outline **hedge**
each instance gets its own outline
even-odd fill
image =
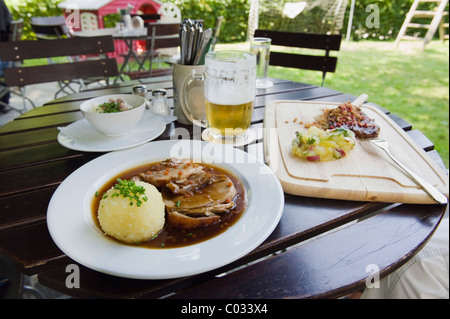
[[[31,17],[52,16],[57,16],[62,15],[61,9],[57,7],[57,4],[61,2],[61,0],[52,1],[48,0],[4,0],[9,9],[14,19],[22,18],[24,21],[24,25],[22,39],[24,40],[35,39],[35,35],[30,25]]]

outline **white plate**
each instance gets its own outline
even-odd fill
[[[67,148],[79,151],[94,152],[106,152],[125,149],[137,146],[153,140],[161,135],[164,131],[167,125],[177,118],[173,116],[165,116],[148,111],[145,111],[143,118],[133,130],[127,135],[115,137],[109,137],[104,135],[93,128],[86,119],[79,120],[65,127],[59,127],[58,141],[61,145]]]
[[[153,142],[131,149],[108,153],[95,159],[76,170],[56,190],[49,204],[47,215],[48,228],[52,238],[58,247],[72,259],[89,268],[105,273],[121,277],[141,279],[156,279],[173,278],[192,275],[208,271],[230,263],[249,253],[262,243],[272,232],[280,220],[284,206],[284,193],[278,180],[269,168],[250,154],[233,147],[210,142],[185,140],[170,140]],[[238,221],[225,232],[206,241],[186,247],[165,249],[153,249],[123,245],[105,237],[93,222],[91,211],[91,202],[96,191],[113,177],[128,169],[149,163],[166,159],[173,156],[211,163],[230,171],[242,181],[246,189],[248,202],[247,208]]]

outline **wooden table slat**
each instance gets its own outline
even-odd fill
[[[215,298],[221,299],[232,298],[244,299],[299,298],[324,298],[329,297],[336,298],[365,287],[366,280],[372,273],[372,268],[381,270],[392,267],[397,268],[401,265],[391,265],[393,253],[400,259],[404,256],[414,255],[417,251],[421,249],[437,226],[446,206],[438,205],[425,206],[421,205],[402,205],[388,211],[334,232],[332,236],[324,236],[294,248],[276,257],[272,257],[258,263],[231,273],[225,277],[215,279],[191,289],[180,292],[170,298],[192,299]],[[383,236],[377,236],[373,233],[383,228]],[[342,276],[342,269],[342,264],[349,276]],[[385,277],[384,272],[380,272],[379,278]],[[368,250],[373,254],[367,254]],[[312,263],[315,267],[311,268]]]
[[[39,130],[21,132],[13,134],[8,134],[0,135],[0,152],[7,151],[14,149],[37,145],[49,143],[57,142],[57,137],[59,130],[55,127],[48,128],[44,128]]]
[[[434,145],[432,141],[425,136],[422,132],[416,129],[412,129],[414,130],[408,130],[407,133],[420,147],[421,148],[428,152],[434,149]]]
[[[38,129],[51,127],[64,126],[83,118],[82,112],[69,112],[67,113],[60,113],[46,116],[42,117],[35,117],[30,119],[24,120],[17,120],[10,122],[6,124],[0,128],[0,135],[5,134],[10,134],[15,132],[19,132]]]
[[[13,227],[18,227],[28,225],[34,223],[40,223],[45,222],[46,218],[47,208],[51,198],[57,187],[56,185],[50,187],[10,196],[4,196],[0,197],[0,232]]]
[[[62,147],[59,143],[55,142],[56,143],[50,143],[22,148],[5,151],[0,153],[0,172],[10,169],[15,169],[31,165],[35,165],[52,161],[56,161],[58,160],[84,156],[83,153]],[[30,150],[33,153],[30,155]]]
[[[0,180],[9,181],[6,183],[0,183],[0,193],[3,196],[11,195],[26,191],[29,191],[59,184],[74,171],[81,166],[96,157],[98,154],[89,154],[82,156],[69,159],[13,169],[4,171],[0,171]]]
[[[43,222],[30,224],[17,228],[13,228],[6,230],[0,231],[0,252],[11,259],[24,274],[28,275],[33,275],[58,264],[63,261],[68,259],[55,244],[48,232],[46,221]]]
[[[405,120],[401,118],[398,115],[390,113],[387,115],[403,129],[403,130],[408,131],[412,129],[412,125],[408,122]]]

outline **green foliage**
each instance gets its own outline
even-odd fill
[[[220,43],[240,42],[246,40],[250,5],[250,0],[162,0],[162,2],[172,2],[180,8],[183,18],[200,19],[204,20],[205,27],[214,27],[216,17],[222,15],[224,19],[221,29],[219,40]],[[356,0],[352,26],[352,40],[366,39],[391,40],[396,37],[414,0]],[[281,1],[266,1],[260,8],[260,28],[279,29],[289,29],[289,31],[306,32],[315,30],[315,32],[325,32],[334,28],[327,21],[323,22],[318,13],[312,10],[308,16],[302,15],[294,19],[308,19],[301,30],[290,30],[295,23],[293,20],[288,26],[284,20],[274,18],[268,11],[281,12]],[[63,15],[57,5],[61,0],[44,1],[40,0],[5,0],[15,19],[22,17],[25,21],[24,34],[23,39],[33,39],[34,35],[29,25],[29,21],[32,16],[50,16]],[[348,4],[341,34],[345,35],[348,24],[351,0],[348,0]],[[374,8],[378,9],[379,27],[370,27],[370,23],[375,14]],[[436,6],[435,2],[421,4],[420,10],[431,10]],[[418,29],[410,35],[423,36],[424,30]],[[417,19],[413,22],[429,22],[429,19]],[[114,26],[114,20],[104,22],[109,26]],[[265,16],[272,16],[268,21]]]
[[[203,19],[205,27],[214,28],[215,21],[218,16],[223,16],[224,18],[220,31],[219,41],[224,43],[246,41],[248,17],[250,5],[248,0],[172,0],[174,1],[165,0],[162,2],[172,2],[179,7],[182,14],[182,18]]]
[[[303,10],[301,13],[294,18],[291,18],[284,16],[283,11],[285,4],[291,1],[288,0],[282,1],[274,1],[266,0],[260,2],[259,11],[259,29],[293,32],[328,33],[326,32],[339,33],[341,26],[335,21],[335,14],[328,16],[324,13],[326,13],[320,5],[312,8]]]
[[[356,0],[355,5],[352,24],[352,36],[353,40],[369,39],[384,40],[395,39],[414,0]],[[283,10],[284,4],[291,0],[279,1],[261,0],[259,10],[259,28],[264,29],[288,31],[289,32],[311,32],[318,33],[335,32],[342,28],[339,32],[345,36],[349,20],[351,0],[348,0],[347,7],[342,25],[337,21],[333,21],[334,15],[327,18],[321,6],[315,6],[314,8],[305,10],[295,18],[291,19],[283,16]],[[428,2],[419,5],[419,10],[433,10],[437,6],[436,2]],[[423,37],[426,29],[416,29],[414,30],[408,30],[408,34]],[[432,21],[430,18],[414,18],[413,22],[428,24]],[[308,3],[314,2],[311,0]]]
[[[203,19],[205,27],[209,27],[214,28],[216,18],[221,15],[224,17],[219,38],[219,42],[232,42],[245,41],[247,34],[247,26],[249,10],[249,0],[164,0],[161,2],[172,2],[180,8],[183,18],[199,19]],[[36,16],[58,16],[62,15],[62,11],[57,6],[62,0],[43,1],[41,0],[5,0],[12,14],[14,19],[24,18],[24,28],[23,39],[34,39],[35,36],[29,24],[31,17]],[[109,27],[114,26],[114,17],[105,17],[105,26]]]
[[[399,31],[414,0],[355,0],[355,6],[352,27],[352,40],[366,39],[389,40],[395,39]],[[375,9],[379,9],[379,27],[374,27],[370,28],[366,20],[371,20],[371,14],[375,14]],[[436,2],[430,2],[428,3],[423,3],[419,6],[418,10],[433,10],[436,6]],[[408,29],[408,34],[423,37],[426,30],[416,29],[411,32]],[[344,23],[345,29],[341,31],[344,35],[348,24],[350,9],[350,0]],[[414,18],[413,22],[420,23],[429,23],[432,19],[418,19]]]
[[[356,0],[352,26],[352,40],[366,39],[387,40],[395,39],[414,0]],[[247,36],[248,18],[250,7],[250,1],[246,0],[163,0],[163,2],[172,2],[180,8],[183,18],[204,19],[206,27],[213,27],[216,16],[224,15],[224,20],[221,30],[219,41],[225,43],[245,41]],[[285,20],[273,18],[275,12],[281,12],[281,1],[261,1],[259,20],[260,20],[259,28],[275,29],[283,29],[288,31],[305,32],[325,32],[334,28],[329,21],[323,21],[318,9],[313,10],[306,16],[301,14],[290,23]],[[349,17],[351,0],[348,0],[348,4],[341,34],[346,34]],[[378,9],[379,27],[371,27],[370,23],[375,14],[374,9]],[[296,25],[296,19],[307,19],[308,21],[303,23],[304,27],[300,30],[293,30],[292,26]],[[436,6],[435,2],[421,4],[419,10],[431,10]],[[418,29],[410,35],[423,36],[425,31]],[[420,23],[429,22],[431,19],[415,19],[414,22]],[[273,17],[268,20],[264,17]]]
[[[103,22],[104,28],[111,28],[115,27],[115,24],[119,22],[120,22],[120,15],[117,13],[114,13],[110,14],[103,16]]]
[[[22,38],[24,40],[30,40],[36,38],[34,33],[31,28],[30,23],[31,17],[62,16],[62,10],[56,6],[62,1],[60,0],[45,1],[39,0],[6,0],[5,2],[9,9],[12,15],[14,20],[22,18],[24,21],[24,26]]]
[[[387,40],[395,39],[414,0],[356,0],[352,26],[352,40],[366,39]],[[246,41],[250,5],[248,0],[174,0],[173,2],[180,8],[183,17],[194,18],[204,18],[206,26],[214,26],[215,16],[224,15],[224,22],[221,29],[220,42],[225,43]],[[300,32],[325,32],[334,28],[330,21],[323,21],[319,9],[314,9],[307,15],[300,15],[288,24],[285,19],[276,19],[274,12],[282,12],[281,1],[267,1],[261,2],[259,19],[260,23],[259,28],[276,29]],[[348,0],[348,4],[341,34],[346,34],[349,17],[351,0]],[[436,2],[422,3],[419,10],[434,10]],[[301,30],[293,30],[293,26],[298,25],[295,20],[302,20],[306,19]],[[426,30],[417,29],[408,34],[422,36]],[[370,24],[376,16],[379,20],[379,26],[372,28]],[[413,19],[418,23],[429,23],[431,19]],[[268,21],[265,17],[271,17]]]

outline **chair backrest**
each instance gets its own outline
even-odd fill
[[[22,86],[31,84],[51,82],[93,77],[110,77],[118,75],[117,63],[115,59],[104,58],[104,54],[114,51],[114,45],[112,36],[102,36],[100,37],[59,39],[51,41],[41,41],[41,40],[5,42],[0,43],[0,59],[7,61],[20,61],[30,59],[48,58],[75,55],[99,55],[99,59],[73,62],[67,63],[58,63],[43,65],[24,67],[14,67],[3,70],[7,86]]]
[[[212,39],[211,44],[211,50],[214,51],[220,32],[221,27],[224,17],[222,16],[220,16],[216,18],[215,25],[213,31]]]
[[[17,41],[21,40],[21,35],[22,37],[24,23],[23,19],[21,19],[17,20],[11,21],[11,32],[9,36],[9,41]]]
[[[153,23],[159,20],[160,20],[161,16],[160,14],[130,14],[131,17],[135,17],[136,16],[142,18],[142,21],[143,19],[145,25],[148,25],[149,23]]]
[[[56,39],[54,38],[60,39],[64,37],[70,37],[70,30],[67,28],[65,18],[62,16],[55,16],[51,17],[32,17],[30,24],[32,28],[38,39]]]
[[[163,49],[158,52],[163,55],[172,56],[176,54],[175,49],[180,46],[180,41],[178,32],[180,24],[179,22],[169,23],[154,22],[147,25],[147,40],[146,44],[147,52],[144,61],[141,61],[142,65],[148,57],[150,64],[149,69],[145,71],[132,71],[127,74],[133,79],[146,78],[151,77],[154,72],[162,74],[163,73],[152,69],[155,56],[155,50]],[[171,75],[171,69],[165,69],[162,72],[167,72]],[[170,57],[166,62],[173,62]],[[167,52],[160,52],[165,51]]]
[[[322,86],[327,72],[336,72],[337,58],[329,55],[330,51],[339,51],[342,39],[342,35],[312,34],[314,33],[299,33],[285,32],[266,30],[256,30],[254,36],[257,37],[266,37],[272,39],[272,45],[301,48],[307,49],[324,50],[325,54],[324,56],[297,54],[281,52],[273,52],[271,49],[269,64],[274,66],[289,67],[322,72]]]
[[[156,49],[177,47],[180,45],[180,41],[178,32],[180,24],[179,22],[173,23],[161,23],[158,22],[154,23],[149,23],[147,27],[148,33],[147,49],[151,50],[152,53]]]

